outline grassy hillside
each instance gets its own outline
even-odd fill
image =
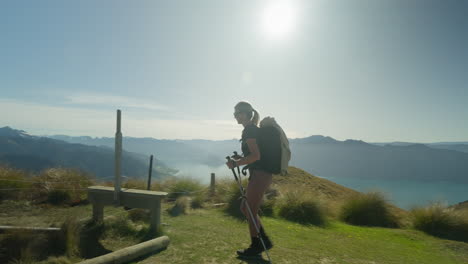
[[[286,176],[274,175],[272,187],[280,190],[293,189],[303,189],[307,192],[325,201],[329,212],[332,216],[336,216],[344,202],[359,194],[359,192],[335,183],[329,180],[315,176],[301,169],[292,166],[288,168],[289,174]],[[392,205],[390,206],[395,214],[403,218],[407,218],[407,212],[404,210]]]
[[[408,263],[421,264],[468,263],[468,243],[463,243],[437,239],[418,231],[397,229],[358,227],[349,225],[334,221],[326,228],[311,226],[306,226],[279,219],[263,217],[265,227],[275,243],[275,247],[270,251],[273,263],[354,263],[358,264],[367,263]],[[154,263],[266,263],[264,262],[244,262],[235,258],[235,251],[243,247],[247,247],[249,241],[246,223],[225,216],[219,209],[195,210],[187,216],[171,217],[165,214],[163,220],[166,224],[166,231],[171,240],[171,244],[167,250],[136,263],[148,264]]]
[[[286,176],[274,176],[272,188],[280,193],[298,189],[320,198],[332,212],[328,217],[328,224],[321,226],[299,224],[277,217],[263,217],[264,226],[275,244],[270,253],[274,263],[384,263],[439,263],[468,263],[468,243],[441,239],[434,237],[413,229],[408,225],[403,228],[386,228],[353,226],[338,220],[336,214],[344,203],[360,193],[322,178],[313,176],[298,168],[290,167],[290,174]],[[173,217],[168,211],[174,206],[174,202],[167,201],[163,202],[163,232],[171,238],[171,244],[167,249],[161,252],[133,262],[145,264],[154,263],[267,263],[263,261],[242,261],[236,258],[235,250],[249,246],[249,237],[247,223],[226,214],[223,208],[213,206],[217,201],[207,199],[202,209],[188,209],[188,213]],[[35,204],[27,200],[13,201],[4,199],[0,204],[0,225],[47,227],[51,226],[60,227],[66,222],[89,219],[92,214],[92,206],[83,202],[75,206],[55,206],[45,203]],[[121,208],[110,206],[104,210],[105,221],[97,240],[80,242],[80,247],[88,245],[102,253],[117,250],[143,241],[149,224],[146,220],[132,222],[130,213]],[[174,192],[182,190],[204,188],[186,180],[179,181],[173,180],[157,183],[159,189]],[[77,263],[83,255],[72,253],[67,249],[68,257],[62,257],[62,263]],[[234,180],[219,181],[219,195],[228,195],[221,190]],[[409,212],[393,207],[396,212],[409,219]],[[2,234],[0,234],[0,254],[8,252],[6,248],[2,248]],[[132,182],[134,188],[146,185]],[[85,252],[91,256],[97,252]],[[24,261],[20,263],[34,263]]]
[[[44,137],[27,135],[24,131],[16,130],[8,127],[4,127],[0,129],[0,164],[6,164],[13,167],[37,173],[48,168],[55,167],[76,168],[93,174],[98,178],[102,179],[111,176],[114,168],[114,148],[98,146],[89,146],[81,144],[73,144],[63,141]],[[125,148],[122,154],[122,174],[133,177],[146,177],[148,173],[149,156],[126,151]],[[158,159],[154,159],[153,178],[162,178],[173,175],[178,171],[168,167]]]
[[[297,224],[285,220],[265,217],[263,219],[265,227],[275,243],[275,247],[270,252],[274,263],[321,263],[381,263],[450,264],[468,263],[468,243],[437,239],[416,230],[361,227],[352,226],[334,220],[325,228]],[[235,250],[248,246],[249,239],[246,223],[225,215],[221,209],[207,209],[192,210],[186,215],[171,217],[164,209],[162,219],[164,226],[164,232],[171,238],[171,244],[166,250],[133,263],[149,264],[154,263],[171,263],[175,264],[192,263],[266,263],[264,262],[245,262],[236,258]],[[89,217],[93,211],[90,205],[64,208],[31,208],[24,210],[19,210],[25,204],[10,204],[4,203],[1,207],[0,225],[33,225],[37,226],[58,225],[68,217]],[[114,250],[140,242],[138,238],[116,232],[109,232],[106,236],[100,239],[100,243],[105,249]],[[120,208],[106,207],[105,214],[107,223],[120,219],[128,219],[125,211]],[[162,208],[167,209],[172,205],[166,202]],[[78,262],[79,258],[72,258],[71,262]],[[146,226],[148,224],[137,224],[136,229],[141,225]]]
[[[465,202],[461,202],[452,206],[455,210],[464,210],[468,211],[468,201],[463,201]]]

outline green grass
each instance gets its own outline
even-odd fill
[[[468,243],[444,240],[433,237],[412,229],[395,229],[353,226],[332,220],[325,228],[298,224],[278,218],[262,217],[265,227],[276,246],[270,251],[274,263],[416,263],[441,263],[468,263]],[[249,242],[247,223],[227,215],[220,209],[200,209],[192,210],[186,215],[172,217],[165,211],[173,205],[164,202],[162,219],[164,231],[171,239],[171,243],[166,250],[135,263],[175,263],[243,263],[235,257],[235,250],[248,246]],[[26,212],[7,204],[0,206],[2,210],[9,208],[9,217],[0,217],[0,224],[8,224],[14,218],[18,221],[17,225],[47,226],[47,223],[57,226],[71,216],[87,217],[91,216],[91,205],[64,208],[60,207],[33,207]],[[118,233],[115,229],[108,229],[100,241],[103,247],[112,251],[141,242],[141,235],[138,230],[143,230],[148,227],[146,223],[130,223],[117,220],[127,216],[123,208],[105,207],[105,216],[110,225],[116,227],[125,227]],[[73,259],[74,263],[80,259]]]
[[[263,221],[267,232],[273,240],[275,247],[270,251],[272,259],[275,263],[404,263],[427,264],[461,263],[468,263],[468,244],[460,242],[441,240],[411,229],[394,229],[370,227],[359,227],[333,221],[325,228],[313,226],[307,226],[280,219],[264,217]],[[171,238],[171,243],[168,249],[139,262],[134,262],[139,264],[154,263],[240,263],[235,257],[235,250],[249,246],[249,237],[246,223],[226,215],[222,210],[217,209],[203,210],[194,210],[191,214],[174,217],[163,215],[163,222],[169,224],[165,228],[167,235]]]
[[[276,246],[270,251],[274,263],[384,263],[423,263],[468,263],[468,243],[440,239],[410,228],[391,229],[387,228],[354,226],[337,221],[338,212],[342,205],[358,193],[333,183],[313,176],[297,168],[291,168],[291,175],[284,177],[275,176],[273,187],[280,195],[272,198],[280,200],[281,193],[285,193],[289,189],[301,189],[326,202],[329,221],[325,226],[302,225],[281,218],[263,217],[264,227]],[[134,263],[258,263],[262,262],[243,262],[236,258],[235,250],[247,247],[250,242],[247,223],[226,213],[239,213],[238,188],[233,181],[219,181],[215,195],[208,200],[205,187],[191,180],[184,180],[180,183],[173,179],[152,185],[154,189],[169,191],[196,191],[198,205],[205,201],[205,208],[188,210],[186,214],[173,217],[168,214],[174,203],[164,202],[162,210],[163,233],[170,237],[171,243],[168,249]],[[73,231],[76,227],[73,221],[91,217],[92,213],[92,206],[83,204],[74,207],[62,206],[54,206],[48,203],[36,204],[30,201],[0,201],[0,225],[30,226],[45,227],[51,226],[60,227],[65,223]],[[86,245],[101,252],[113,251],[139,243],[147,239],[148,223],[147,213],[135,211],[130,214],[121,208],[106,206],[104,212],[104,225],[82,231],[91,236],[95,235],[99,240]],[[76,239],[82,241],[82,236],[67,239],[66,255],[48,259],[52,263],[75,263],[80,261],[76,248],[72,245]],[[82,178],[82,174],[63,171],[49,171],[41,176],[46,181],[53,182],[58,176]],[[231,211],[224,208],[213,209],[211,204],[227,201]],[[143,183],[135,180],[128,183],[128,187],[144,187]],[[408,213],[395,207],[389,207],[392,211],[403,217]],[[20,178],[25,176],[13,171],[9,175]],[[76,192],[77,198],[82,198],[82,193]],[[270,205],[271,213],[278,210]],[[189,207],[187,200],[185,207]]]

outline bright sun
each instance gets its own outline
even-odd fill
[[[293,31],[295,27],[297,15],[296,10],[290,1],[284,0],[280,0],[278,1],[272,1],[263,11],[261,19],[261,25],[264,32],[270,37],[277,39],[283,39]]]

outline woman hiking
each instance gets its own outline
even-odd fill
[[[248,219],[251,242],[250,246],[246,249],[238,250],[237,253],[240,257],[258,257],[264,250],[253,221],[256,221],[260,234],[267,249],[272,248],[273,244],[265,232],[258,215],[259,208],[264,194],[272,182],[272,174],[264,170],[260,164],[261,154],[257,143],[259,127],[258,128],[259,114],[249,103],[241,101],[235,107],[234,116],[239,124],[244,126],[241,139],[241,148],[243,153],[243,157],[239,156],[232,157],[236,163],[229,161],[225,164],[231,169],[237,166],[248,165],[249,173],[250,176],[246,191],[246,199],[243,199],[240,209]],[[245,204],[245,200],[249,205],[255,219],[251,219],[250,215]]]

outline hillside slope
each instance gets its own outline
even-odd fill
[[[288,169],[289,174],[285,176],[278,175],[274,175],[273,180],[273,186],[280,190],[291,189],[298,189],[305,190],[314,196],[324,200],[327,204],[331,214],[337,214],[339,209],[343,203],[354,196],[359,194],[360,192],[346,187],[329,180],[315,176],[297,167],[290,166]],[[407,212],[402,209],[390,204],[390,206],[398,216],[406,216]]]
[[[468,199],[467,201],[461,202],[452,206],[450,206],[456,210],[464,210],[468,211]]]
[[[50,167],[60,167],[77,168],[93,174],[98,178],[102,178],[111,177],[114,173],[114,152],[113,148],[90,146],[79,144],[72,144],[64,141],[48,138],[29,135],[23,131],[17,130],[8,127],[0,128],[0,163],[5,163],[16,168],[37,172]],[[122,155],[122,171],[123,175],[135,177],[146,177],[148,173],[148,158],[141,154],[124,151]],[[175,172],[160,162],[156,160],[153,172],[154,177],[164,177],[170,175]]]

